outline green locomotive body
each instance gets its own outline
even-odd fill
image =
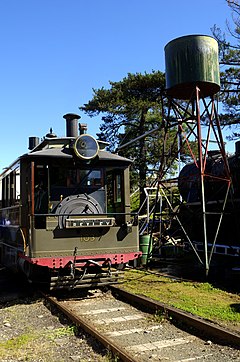
[[[50,133],[28,153],[21,156],[3,172],[0,179],[1,191],[0,228],[0,260],[1,264],[14,269],[21,269],[31,281],[48,281],[51,289],[64,288],[75,288],[97,286],[117,282],[119,270],[130,261],[136,260],[140,257],[138,238],[138,223],[136,215],[130,213],[129,167],[132,162],[128,159],[104,150],[107,143],[95,140],[92,136],[85,134],[78,135],[76,131],[79,116],[72,114],[65,115],[67,123],[67,133],[66,137],[59,138]]]

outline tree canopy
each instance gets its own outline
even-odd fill
[[[159,71],[153,71],[150,74],[144,73],[129,74],[119,82],[110,82],[110,89],[101,88],[93,90],[93,97],[88,103],[79,108],[91,117],[102,114],[102,122],[100,129],[99,137],[106,141],[111,141],[112,149],[131,140],[138,138],[132,145],[119,151],[125,156],[130,158],[134,161],[131,174],[132,186],[140,188],[140,203],[144,201],[145,196],[143,191],[147,184],[147,180],[150,174],[158,171],[161,153],[166,151],[162,151],[164,136],[163,108],[164,108],[163,92],[165,88],[165,74]],[[169,144],[174,143],[172,138],[176,135],[176,129],[175,132],[169,132],[168,136]],[[170,154],[167,159],[170,167],[171,162]],[[139,137],[150,131],[147,137]],[[152,133],[151,134],[151,130],[156,130]],[[168,153],[172,152],[169,148]]]
[[[220,28],[215,25],[212,29],[213,34],[219,45],[219,60],[221,72],[220,74],[221,78],[221,88],[220,99],[223,104],[224,114],[221,115],[222,124],[228,125],[239,124],[240,122],[240,50],[240,7],[239,0],[226,0],[228,5],[232,11],[232,20],[231,25],[229,19],[226,23],[231,42]],[[239,137],[239,133],[233,132],[232,137]]]
[[[91,117],[96,115],[103,114],[102,118],[103,122],[100,127],[101,136],[111,140],[113,142],[119,143],[119,133],[122,126],[131,127],[135,128],[137,133],[136,136],[141,134],[149,129],[149,124],[146,123],[146,116],[150,110],[158,109],[161,95],[161,91],[164,87],[165,81],[165,77],[163,73],[158,71],[154,71],[150,74],[143,74],[139,73],[133,74],[129,73],[128,76],[117,82],[109,81],[110,87],[109,89],[102,88],[98,89],[93,89],[93,97],[88,103],[79,108]]]

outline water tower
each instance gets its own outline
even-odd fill
[[[210,36],[198,35],[190,35],[178,38],[169,42],[165,47],[166,79],[166,85],[167,93],[174,98],[185,100],[190,100],[194,95],[197,86],[198,87],[201,98],[210,97],[219,92],[220,88],[220,81],[218,55],[218,44],[216,40]]]
[[[190,239],[189,241],[193,249],[201,262],[205,267],[206,275],[208,274],[210,262],[218,235],[223,215],[231,184],[231,180],[217,109],[216,95],[220,89],[220,81],[218,55],[218,45],[215,39],[209,36],[201,35],[188,35],[172,40],[165,47],[166,79],[166,96],[168,100],[168,108],[166,118],[169,128],[174,121],[178,128],[178,135],[181,139],[178,149],[179,155],[184,144],[188,149],[192,156],[195,169],[197,169],[199,187],[201,194],[199,203],[201,208],[201,215],[203,242],[203,258],[200,257]],[[214,236],[209,240],[208,230],[209,229],[207,213],[209,215],[208,204],[206,200],[205,189],[207,183],[216,181],[216,175],[211,174],[207,168],[207,161],[210,154],[210,143],[214,141],[214,147],[217,151],[222,159],[224,166],[224,176],[219,176],[221,182],[226,182],[226,194],[221,206],[221,210],[214,217],[218,219]],[[191,149],[191,136],[195,137],[197,144],[197,152],[194,153]],[[204,140],[202,136],[204,132]]]

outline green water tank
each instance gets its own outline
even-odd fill
[[[204,98],[208,96],[212,96],[220,90],[220,80],[218,54],[218,43],[214,38],[204,35],[188,35],[170,41],[165,47],[166,80],[166,89],[168,94],[174,98],[185,100],[188,100],[194,97],[196,86],[200,89],[200,97]]]

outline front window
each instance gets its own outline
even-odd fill
[[[91,193],[103,186],[102,170],[92,170],[72,169],[56,168],[52,168],[50,175],[50,201],[60,201],[64,198],[70,195],[74,195],[82,193]]]
[[[98,203],[105,204],[104,185],[103,171],[100,169],[91,170],[87,169],[71,168],[42,165],[36,165],[34,178],[35,180],[35,213],[45,214],[53,211],[56,206],[65,198],[72,195],[85,194],[90,195],[97,199]]]

